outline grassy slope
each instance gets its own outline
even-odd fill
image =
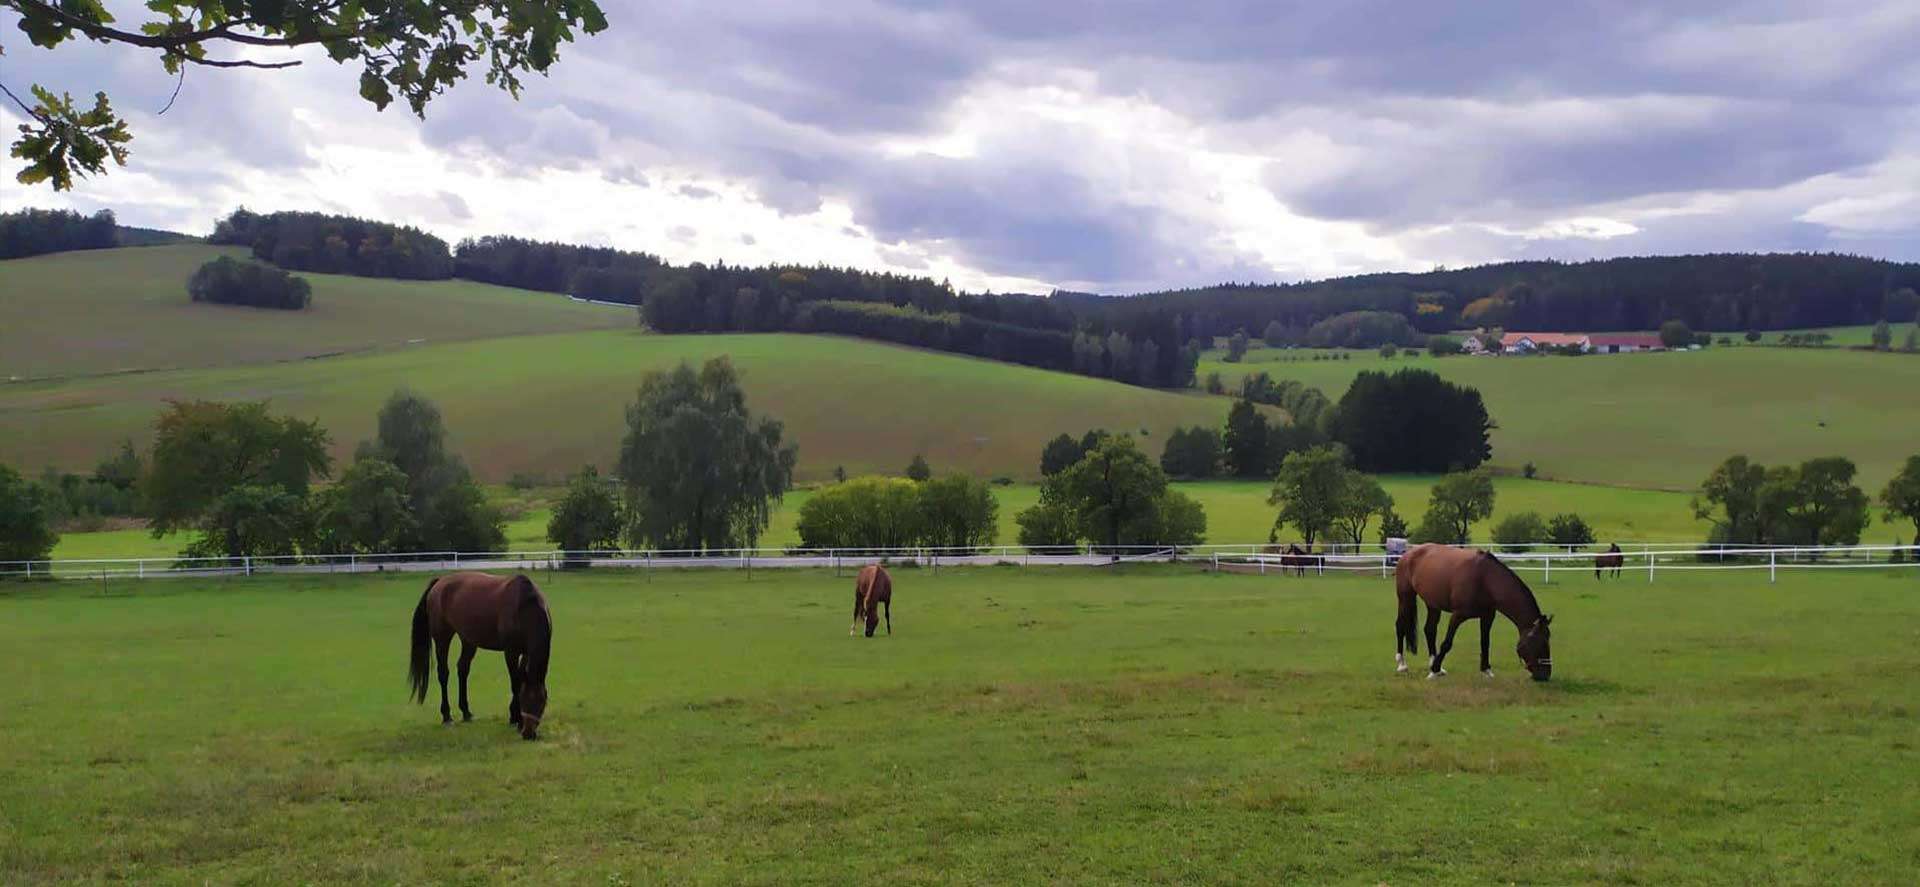
[[[1219,372],[1231,385],[1245,373],[1262,370],[1319,387],[1336,400],[1361,370],[1421,367],[1480,389],[1499,428],[1494,435],[1494,464],[1515,470],[1532,460],[1544,475],[1587,482],[1672,489],[1691,489],[1722,459],[1739,451],[1767,463],[1838,454],[1850,457],[1861,467],[1863,485],[1875,492],[1920,445],[1912,429],[1920,428],[1920,356],[1839,350],[1735,347],[1680,353],[1519,358],[1415,357],[1384,359],[1372,352],[1356,352],[1346,361],[1281,361],[1283,351],[1252,350],[1244,364],[1227,364],[1210,352],[1200,373]]]
[[[1148,429],[1151,451],[1175,425],[1220,423],[1229,404],[1224,399],[1148,390],[1080,376],[848,339],[786,335],[653,336],[631,331],[606,331],[427,346],[319,361],[104,377],[0,387],[0,461],[27,466],[90,467],[103,451],[125,436],[143,442],[162,398],[271,399],[276,410],[321,421],[342,456],[371,434],[380,402],[402,384],[424,393],[440,404],[457,447],[484,477],[498,481],[523,470],[558,477],[587,462],[610,466],[624,430],[624,412],[644,372],[729,354],[743,375],[751,409],[784,420],[787,440],[799,443],[802,479],[826,478],[838,464],[852,473],[901,471],[917,451],[944,468],[982,475],[1033,475],[1044,441],[1064,429]]]
[[[559,296],[458,281],[412,282],[305,273],[314,288],[314,307],[297,315],[267,310],[191,303],[184,286],[196,267],[220,254],[244,256],[243,250],[194,244],[64,253],[0,262],[0,379],[81,375],[133,369],[216,366],[287,360],[345,351],[402,345],[416,338],[436,342],[530,333],[630,327],[636,323],[632,311],[574,303]]]
[[[419,577],[154,583],[108,598],[79,587],[0,596],[11,643],[6,716],[0,725],[0,866],[10,882],[623,883],[1907,883],[1920,856],[1920,807],[1912,803],[1913,646],[1920,615],[1910,576],[1844,574],[1663,576],[1658,583],[1567,581],[1538,589],[1556,619],[1555,682],[1538,686],[1519,676],[1509,624],[1495,628],[1493,681],[1473,675],[1474,637],[1463,633],[1448,679],[1430,682],[1391,673],[1391,594],[1380,579],[1268,579],[1165,569],[1034,572],[896,571],[896,635],[866,641],[844,635],[849,580],[825,574],[542,575],[559,628],[544,739],[524,744],[504,724],[505,678],[495,653],[475,661],[472,724],[442,729],[434,711],[404,702],[402,629],[423,585]]]

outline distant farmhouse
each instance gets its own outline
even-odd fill
[[[1509,332],[1496,340],[1484,335],[1469,336],[1462,342],[1462,351],[1474,354],[1498,353],[1513,354],[1530,354],[1550,349],[1576,349],[1583,353],[1615,354],[1632,352],[1666,350],[1657,335],[1640,333],[1611,333],[1589,334],[1533,332]]]

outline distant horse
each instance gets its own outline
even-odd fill
[[[1611,543],[1607,552],[1596,556],[1594,561],[1596,578],[1602,578],[1602,570],[1611,569],[1615,578],[1620,577],[1624,562],[1624,557],[1617,543]]]
[[[1492,621],[1496,614],[1509,617],[1521,634],[1515,651],[1536,682],[1550,679],[1550,616],[1543,614],[1530,588],[1509,568],[1491,553],[1425,543],[1411,549],[1396,567],[1396,591],[1399,605],[1396,633],[1396,671],[1407,672],[1404,652],[1419,652],[1415,629],[1418,599],[1427,602],[1426,638],[1430,659],[1429,679],[1447,674],[1442,666],[1461,624],[1470,618],[1481,620],[1481,670],[1488,678],[1493,676],[1488,656]],[[1441,611],[1452,613],[1445,641],[1436,648],[1436,631]]]
[[[1318,558],[1312,555],[1310,550],[1302,548],[1297,544],[1289,544],[1286,551],[1281,558],[1281,563],[1283,570],[1292,569],[1296,576],[1304,576],[1309,568],[1318,564]]]
[[[547,601],[531,580],[523,575],[503,577],[474,572],[458,572],[431,581],[415,610],[412,627],[409,677],[412,697],[423,704],[426,696],[429,640],[437,656],[443,724],[453,723],[448,702],[448,655],[451,639],[457,634],[462,644],[459,659],[459,707],[465,721],[473,720],[468,701],[468,675],[477,649],[504,651],[512,692],[508,718],[526,740],[535,739],[548,699],[546,685],[552,637],[552,623]]]
[[[880,608],[884,605],[887,630],[887,635],[891,634],[890,606],[892,587],[890,576],[882,566],[874,564],[862,568],[857,576],[854,601],[853,622],[848,635],[853,636],[858,632],[861,619],[866,620],[865,637],[872,637],[880,620]]]

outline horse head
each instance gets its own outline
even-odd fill
[[[1552,664],[1550,649],[1550,625],[1552,616],[1542,614],[1522,635],[1516,646],[1516,652],[1535,681],[1546,681],[1550,679]]]
[[[520,707],[520,732],[524,740],[533,740],[537,738],[538,729],[548,702],[548,693],[543,681],[535,682],[530,680],[521,687],[519,703]]]

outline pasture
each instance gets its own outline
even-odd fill
[[[314,305],[305,311],[289,312],[190,302],[185,283],[200,265],[222,254],[245,258],[247,250],[198,243],[52,254],[0,263],[0,379],[84,376],[105,373],[290,361],[325,355],[404,346],[416,340],[433,343],[536,333],[635,327],[634,311],[572,302],[560,296],[455,280],[416,282],[300,272],[313,286]]]
[[[1307,351],[1252,350],[1240,365],[1220,361],[1221,352],[1208,352],[1199,372],[1220,372],[1231,390],[1248,373],[1260,371],[1320,388],[1336,402],[1359,371],[1420,367],[1480,390],[1495,422],[1493,464],[1513,471],[1532,461],[1544,477],[1593,483],[1673,490],[1693,489],[1725,457],[1740,452],[1768,464],[1841,454],[1857,461],[1863,487],[1875,492],[1917,448],[1911,429],[1920,427],[1920,403],[1910,394],[1920,386],[1920,355],[1828,349],[1715,347],[1696,352],[1555,357],[1432,357],[1423,353],[1383,359],[1375,352],[1352,352],[1349,361],[1313,361]]]
[[[847,638],[851,580],[824,573],[540,574],[557,626],[550,712],[539,743],[524,743],[505,725],[506,677],[495,653],[474,662],[474,723],[443,729],[434,710],[405,702],[405,629],[424,577],[295,578],[5,587],[7,716],[0,726],[0,860],[9,881],[456,883],[1144,883],[1905,883],[1920,863],[1920,806],[1912,798],[1917,710],[1911,691],[1920,613],[1912,574],[1696,575],[1600,584],[1587,577],[1536,588],[1555,621],[1556,680],[1542,686],[1521,676],[1509,624],[1497,627],[1492,681],[1461,667],[1439,682],[1392,674],[1390,586],[1375,578],[1286,579],[1146,567],[1109,570],[896,570],[895,636]]]
[[[275,411],[317,420],[331,433],[336,457],[347,458],[357,443],[372,436],[377,410],[392,391],[405,385],[433,399],[444,413],[453,445],[484,479],[498,482],[523,471],[558,480],[587,462],[610,468],[625,430],[624,412],[646,372],[727,355],[740,370],[751,410],[785,421],[787,441],[799,444],[801,480],[826,480],[838,464],[851,474],[902,471],[917,451],[941,468],[983,476],[1036,477],[1043,443],[1064,429],[1146,430],[1150,453],[1176,425],[1221,424],[1230,403],[1191,392],[1165,392],[1063,373],[851,339],[796,335],[656,335],[620,330],[448,343],[312,361],[98,377],[0,386],[0,461],[19,466],[89,469],[124,438],[143,446],[164,399],[271,400]]]

